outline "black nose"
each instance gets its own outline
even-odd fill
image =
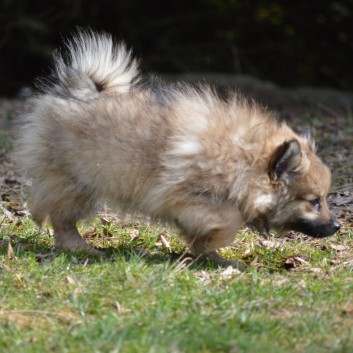
[[[338,221],[334,220],[336,221],[333,221],[333,226],[336,231],[338,231],[340,229],[341,225]]]

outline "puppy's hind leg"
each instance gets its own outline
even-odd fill
[[[101,255],[103,253],[96,249],[91,246],[83,239],[79,233],[76,225],[76,221],[68,219],[58,219],[55,215],[50,217],[54,231],[55,244],[56,248],[63,250],[76,251],[85,251],[91,254]]]
[[[104,253],[91,246],[83,239],[79,233],[76,225],[77,221],[87,216],[90,212],[93,206],[89,199],[88,199],[82,195],[76,195],[74,198],[62,200],[65,202],[57,204],[57,208],[50,213],[50,219],[54,230],[55,246],[60,249],[74,251],[85,251],[91,254],[100,255]]]
[[[35,187],[33,197],[33,201],[31,211],[33,218],[40,226],[48,215],[54,230],[55,246],[59,249],[73,251],[85,251],[92,254],[103,255],[102,252],[90,246],[80,235],[76,225],[77,221],[86,217],[96,205],[94,201],[85,190],[79,189],[75,185],[67,183],[65,188],[59,187],[65,183],[61,183],[53,183],[49,185],[41,182],[40,187]]]

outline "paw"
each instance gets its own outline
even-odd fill
[[[85,252],[88,254],[98,256],[105,256],[104,252],[93,247],[88,244],[81,238],[79,239],[73,239],[68,241],[62,242],[57,242],[55,243],[55,247],[60,250],[63,250],[75,252],[81,252],[79,251]]]
[[[230,266],[242,272],[246,270],[247,266],[243,261],[239,260],[230,260],[224,259],[217,251],[213,251],[204,255],[206,256],[206,257],[216,264],[222,267],[226,268]]]

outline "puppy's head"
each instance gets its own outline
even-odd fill
[[[334,234],[341,226],[330,213],[327,204],[326,200],[331,183],[331,174],[329,168],[319,159],[314,150],[312,141],[309,135],[284,141],[281,145],[277,146],[271,156],[268,167],[268,171],[273,192],[271,211],[261,218],[260,225],[266,225],[266,229],[273,228],[279,230],[292,230],[301,232],[314,237],[325,237]]]

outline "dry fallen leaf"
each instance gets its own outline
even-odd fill
[[[231,267],[233,266],[228,266],[227,268],[220,273],[220,275],[226,277],[230,277],[234,275],[238,275],[241,274],[241,271],[236,268]]]
[[[209,272],[202,270],[201,271],[195,272],[195,276],[197,276],[204,284],[208,285],[212,283],[212,276]]]
[[[247,248],[244,252],[244,256],[246,256],[250,254],[252,250],[251,248]]]
[[[308,262],[302,258],[298,256],[294,256],[286,259],[285,263],[285,267],[288,269],[296,268],[303,265],[310,265],[309,262]]]
[[[258,258],[259,257],[256,257],[251,261],[250,266],[255,267],[257,267],[259,265]]]
[[[67,276],[67,280],[69,284],[72,284],[77,285],[77,280],[72,276]]]
[[[14,258],[14,254],[13,249],[10,242],[9,241],[8,246],[7,255],[9,259],[13,259]]]
[[[309,271],[315,273],[321,273],[322,271],[322,269],[320,268],[310,268]]]
[[[114,301],[113,306],[116,310],[116,311],[120,313],[124,313],[131,312],[131,310],[129,309],[124,308],[118,301]]]
[[[9,220],[13,222],[15,221],[15,217],[11,212],[1,205],[0,204],[0,209]]]
[[[122,311],[122,307],[120,303],[118,301],[114,301],[114,306],[117,311],[117,312],[121,312]]]
[[[347,250],[347,247],[343,245],[337,244],[330,244],[333,249],[337,251],[342,251]]]
[[[40,254],[42,253],[37,253],[36,255],[35,253],[35,258],[38,262],[42,262],[46,260],[49,260],[54,257],[53,253],[48,253]]]
[[[101,218],[101,222],[103,226],[107,226],[110,225],[111,221],[108,217],[102,216]]]
[[[262,240],[259,240],[260,245],[264,246],[268,248],[278,248],[282,246],[282,243],[279,241]]]
[[[99,235],[97,231],[96,227],[90,227],[88,228],[87,228],[83,235],[83,238],[88,239],[92,238],[96,238],[100,236]]]
[[[308,265],[309,265],[309,262],[300,257],[296,256],[295,258],[294,256],[294,259],[303,264]]]
[[[139,230],[134,228],[130,230],[129,229],[129,234],[130,238],[129,242],[131,242],[135,240],[135,239],[139,237]]]
[[[341,315],[349,316],[353,316],[353,306],[352,304],[349,304],[345,305],[342,309],[341,313],[343,314]]]
[[[346,205],[352,203],[353,203],[353,197],[347,197],[343,198],[338,198],[335,200],[334,201],[335,205],[338,206]]]
[[[172,251],[168,241],[165,238],[161,233],[159,236],[159,237],[162,244],[170,253]]]
[[[13,212],[14,215],[19,216],[25,216],[30,214],[26,208],[22,205],[20,205],[16,203],[12,203],[8,205],[8,209],[12,212]]]

